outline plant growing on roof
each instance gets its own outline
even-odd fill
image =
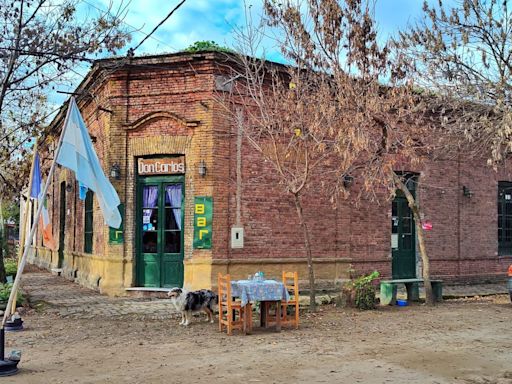
[[[218,45],[215,41],[197,41],[192,44],[183,50],[186,52],[190,52],[193,53],[203,51],[212,51],[228,53],[232,53],[235,52],[231,49],[223,46]]]

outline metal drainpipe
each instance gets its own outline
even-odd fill
[[[124,235],[123,248],[122,277],[123,285],[125,288],[125,277],[126,273],[127,253],[126,235],[127,227],[126,221],[128,196],[128,177],[129,173],[128,168],[129,164],[128,157],[128,130],[125,129],[125,155],[124,190],[124,210],[123,237]],[[131,71],[129,66],[127,72],[125,85],[126,97],[125,123],[128,124],[129,120],[130,97],[129,96],[130,86],[129,88],[130,81],[130,77]],[[132,284],[133,282],[134,272],[132,269]],[[131,57],[129,59],[129,65],[132,61]],[[132,250],[133,248],[133,238],[132,240]]]
[[[241,109],[237,109],[236,116],[237,133],[236,146],[236,197],[235,202],[236,206],[235,217],[235,225],[239,227],[241,226],[241,208],[242,186],[243,181],[242,178],[242,155],[243,133],[243,113]],[[228,237],[228,260],[230,260],[232,255],[231,242],[231,233],[229,230]],[[231,145],[229,145],[230,151],[230,160],[231,158]],[[228,266],[229,269],[229,263]]]
[[[241,206],[242,184],[242,154],[241,156],[242,148],[243,124],[243,117],[239,109],[237,112],[237,142],[236,165],[236,173],[237,171],[236,180],[236,225],[239,226],[241,225]]]

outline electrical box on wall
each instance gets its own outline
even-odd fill
[[[231,230],[231,248],[243,248],[244,244],[244,231],[243,227],[232,227]]]

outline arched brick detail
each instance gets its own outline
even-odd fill
[[[185,127],[194,127],[198,125],[199,121],[187,121],[175,114],[168,111],[155,111],[145,115],[133,122],[124,125],[125,129],[130,130],[137,130],[143,127],[151,122],[160,120],[165,119],[170,119],[175,121],[181,125]]]
[[[161,136],[157,137],[153,136],[148,137],[135,137],[129,139],[130,153],[131,157],[130,161],[133,161],[133,157],[143,156],[157,154],[185,154],[190,147],[192,136]],[[134,167],[129,168],[133,171]]]

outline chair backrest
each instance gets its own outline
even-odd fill
[[[298,273],[297,271],[293,272],[287,272],[283,271],[282,274],[282,281],[289,293],[293,294],[294,298],[298,298],[299,291],[298,282]]]
[[[219,303],[227,303],[231,301],[231,281],[230,276],[229,274],[225,275],[218,273],[218,291]]]

